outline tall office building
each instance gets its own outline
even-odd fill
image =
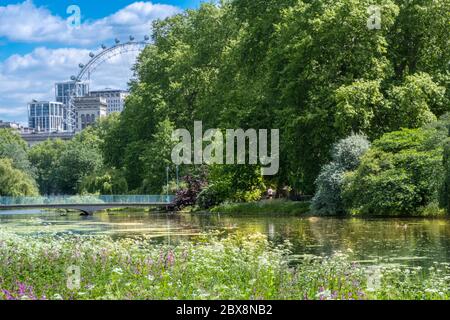
[[[107,115],[107,106],[106,99],[99,97],[95,97],[87,96],[85,97],[78,97],[74,99],[76,118],[76,131],[80,131],[92,124],[98,119]]]
[[[28,126],[38,132],[47,132],[64,131],[64,107],[63,103],[59,102],[43,101],[36,101],[34,100],[28,104]]]
[[[63,103],[64,107],[64,130],[68,130],[67,123],[67,116],[68,118],[67,109],[70,98],[71,93],[73,94],[75,87],[75,81],[65,81],[61,82],[55,83],[55,97],[57,102]],[[77,84],[79,85],[78,90],[77,96],[85,96],[89,94],[89,86],[88,82],[81,82]]]
[[[66,82],[61,82],[55,83],[55,97],[57,102],[60,102],[67,106],[68,103],[70,98],[70,94],[73,90],[74,92],[75,85],[75,81],[64,81]],[[80,82],[79,85],[80,90],[77,95],[78,96],[85,96],[89,94],[89,84],[86,82]]]
[[[106,88],[108,89],[92,91],[91,90],[90,95],[92,96],[105,98],[107,103],[107,113],[109,114],[113,112],[122,112],[124,108],[125,102],[126,97],[129,95],[129,92],[124,90],[118,90],[112,89]]]

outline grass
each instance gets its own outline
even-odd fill
[[[277,247],[271,246],[265,237],[259,234],[244,237],[236,235],[220,240],[210,235],[199,238],[197,242],[186,242],[173,246],[153,244],[144,238],[139,240],[133,239],[113,240],[107,237],[79,236],[74,235],[43,237],[22,236],[0,231],[0,299],[449,299],[450,268],[448,264],[437,264],[425,273],[417,268],[395,267],[382,267],[374,281],[373,272],[362,266],[351,262],[345,254],[338,253],[326,258],[306,258],[294,264],[289,249],[289,244]],[[72,265],[80,268],[80,286],[70,289],[67,283],[71,276],[66,272]]]
[[[305,201],[303,202],[285,200],[277,199],[272,200],[264,200],[255,202],[239,203],[227,203],[219,205],[209,210],[214,213],[237,214],[290,214],[294,215],[299,214],[305,214],[309,212],[310,202]]]

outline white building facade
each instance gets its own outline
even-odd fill
[[[107,115],[107,104],[106,99],[99,97],[95,97],[87,96],[85,97],[79,97],[75,98],[74,102],[75,106],[76,122],[76,131],[80,131],[84,129],[88,126],[94,123],[100,118]]]
[[[111,89],[107,88],[108,89],[92,91],[90,92],[90,96],[99,97],[105,98],[107,103],[107,113],[109,114],[115,112],[122,112],[124,108],[125,104],[125,100],[129,93],[128,91]]]
[[[29,119],[28,127],[32,129],[37,132],[56,132],[64,130],[64,107],[63,103],[59,102],[45,101],[33,101],[28,104],[28,121]]]

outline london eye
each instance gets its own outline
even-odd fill
[[[103,44],[101,46],[102,50],[98,53],[90,52],[89,55],[90,59],[86,64],[80,63],[78,66],[80,70],[77,76],[73,75],[70,79],[74,84],[69,93],[68,105],[66,107],[67,116],[66,121],[67,129],[72,132],[75,127],[75,123],[76,119],[75,114],[75,98],[83,96],[84,91],[82,87],[84,83],[89,83],[91,79],[91,75],[102,65],[106,62],[117,56],[123,55],[132,52],[141,52],[149,43],[149,37],[146,35],[142,41],[137,40],[132,36],[130,36],[127,42],[122,42],[116,38],[113,46],[109,47]]]

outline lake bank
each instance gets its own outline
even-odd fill
[[[346,218],[358,217],[371,219],[372,218],[412,218],[449,218],[450,216],[446,214],[445,210],[436,206],[429,206],[418,212],[413,214],[390,214],[388,213],[384,215],[378,214],[376,215],[352,213],[344,214],[326,215],[315,213],[311,208],[311,201],[293,201],[282,199],[275,199],[271,200],[264,200],[252,202],[246,202],[228,203],[220,204],[208,210],[213,213],[230,214],[271,214],[300,215],[310,217],[325,217],[323,216]]]

